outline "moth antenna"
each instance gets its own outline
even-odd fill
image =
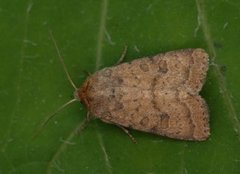
[[[76,101],[78,100],[74,98],[74,99],[71,100],[67,102],[61,106],[47,117],[46,118],[39,127],[35,134],[33,136],[34,139],[38,134],[39,136],[39,134],[48,123],[55,115],[67,106]]]
[[[125,45],[124,49],[119,59],[116,63],[115,65],[117,65],[121,64],[126,56],[128,47]]]
[[[57,45],[56,41],[53,35],[51,30],[49,30],[49,33],[52,41],[53,41],[55,49],[56,49],[58,56],[59,59],[63,67],[63,68],[68,80],[75,90],[77,90],[77,88],[72,79],[71,78],[71,77],[68,71],[63,59],[59,49]]]

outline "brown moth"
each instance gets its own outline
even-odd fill
[[[128,128],[173,138],[177,139],[202,141],[207,139],[209,135],[209,118],[207,105],[203,98],[198,94],[204,84],[206,73],[208,69],[208,54],[202,49],[182,49],[184,50],[173,51],[149,57],[141,58],[128,63],[123,63],[116,66],[104,68],[89,76],[80,88],[75,91],[75,98],[83,103],[87,108],[91,115],[107,123],[114,124]]]
[[[163,53],[150,57],[139,58],[128,63],[123,63],[112,67],[108,67],[98,71],[88,77],[80,88],[77,88],[71,79],[51,32],[50,34],[69,81],[75,89],[74,98],[62,106],[45,121],[42,126],[46,124],[57,112],[69,104],[75,101],[79,101],[85,105],[92,118],[97,118],[104,122],[116,125],[122,128],[133,139],[125,128],[129,128],[176,139],[200,141],[206,140],[210,134],[209,130],[209,118],[207,105],[203,98],[198,94],[203,86],[208,68],[208,54],[202,49],[185,49]],[[85,122],[90,119],[86,118]]]

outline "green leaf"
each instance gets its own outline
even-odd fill
[[[0,102],[0,173],[72,173],[144,173],[148,174],[159,173],[203,173],[234,174],[240,172],[240,95],[239,91],[240,83],[239,73],[240,55],[239,47],[240,43],[240,1],[236,0],[187,0],[183,1],[171,0],[133,0],[129,1],[105,0],[66,1],[48,0],[1,0],[0,5],[1,35],[0,50]],[[114,65],[120,56],[124,46],[128,45],[128,52],[125,62],[141,57],[181,48],[200,47],[207,50],[211,59],[211,64],[206,83],[201,93],[208,103],[210,115],[211,136],[206,142],[196,142],[180,141],[136,131],[131,131],[138,143],[134,145],[128,137],[117,127],[103,123],[99,120],[95,120],[89,123],[79,136],[74,136],[74,130],[79,126],[86,116],[86,109],[79,103],[72,104],[56,115],[44,129],[42,133],[34,139],[32,137],[40,124],[49,114],[71,99],[74,90],[68,82],[48,31],[52,31],[73,80],[79,87],[86,77],[84,70],[92,73],[101,68]]]

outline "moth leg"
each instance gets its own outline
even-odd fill
[[[92,117],[89,111],[88,110],[86,118],[89,122],[92,118]]]
[[[129,129],[128,131],[125,127],[118,125],[117,126],[123,130],[129,137],[134,144],[138,143],[137,142],[134,137],[130,134]]]
[[[82,132],[81,131],[86,128],[87,124],[91,121],[92,117],[91,118],[90,112],[87,112],[87,116],[86,117],[80,125],[75,131],[75,135],[79,136],[78,135]]]
[[[125,45],[124,49],[119,59],[116,63],[115,65],[117,65],[123,62],[124,58],[125,58],[127,51],[127,46]]]
[[[124,131],[129,137],[134,144],[138,143],[137,142],[134,137],[130,134],[129,130],[122,126],[109,120],[107,120],[103,118],[103,119],[100,120],[106,123],[115,125]]]

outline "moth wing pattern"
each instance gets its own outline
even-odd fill
[[[157,85],[156,88],[162,89],[166,88],[170,89],[183,88],[189,92],[193,94],[198,93],[201,89],[205,79],[206,73],[208,69],[208,56],[206,52],[202,49],[183,49],[185,50],[171,51],[166,53],[162,53],[151,57],[147,57],[139,59],[134,60],[131,62],[124,63],[114,67],[106,68],[102,70],[97,72],[100,76],[102,75],[104,76],[100,78],[108,77],[104,80],[110,80],[114,82],[113,86],[119,86],[118,82],[125,82],[120,84],[123,86],[124,85],[128,87],[140,87],[149,88],[154,81]],[[111,78],[109,79],[110,76],[108,76],[111,72]]]
[[[199,96],[193,96],[183,92],[179,94],[166,91],[164,91],[169,93],[166,95],[172,95],[172,97],[164,100],[162,99],[161,95],[156,96],[152,101],[148,99],[143,97],[139,97],[140,103],[135,102],[132,100],[126,100],[118,110],[116,106],[121,105],[117,102],[113,102],[112,107],[116,108],[110,112],[106,112],[101,120],[108,123],[115,124],[141,131],[148,132],[159,135],[166,136],[177,139],[192,140],[203,140],[207,138],[209,133],[207,108],[204,100]]]
[[[134,60],[129,63],[125,63],[112,67],[105,68],[88,77],[83,86],[79,92],[80,98],[83,98],[90,113],[105,122],[119,125],[139,130],[178,139],[193,140],[205,140],[209,135],[209,119],[207,106],[205,102],[198,93],[201,89],[205,79],[206,73],[208,69],[208,55],[203,49],[186,49],[182,50],[174,51]]]

